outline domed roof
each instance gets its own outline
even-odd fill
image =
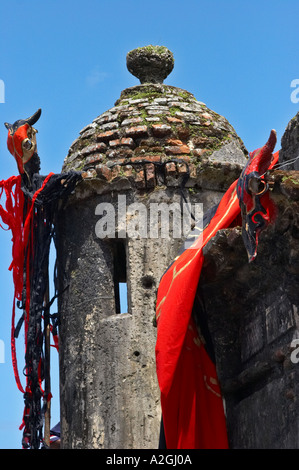
[[[144,164],[166,165],[170,163],[184,163],[191,166],[193,173],[206,166],[225,166],[228,170],[235,169],[238,175],[246,160],[247,151],[231,125],[224,117],[209,109],[204,103],[197,101],[191,93],[183,89],[163,84],[163,81],[173,68],[173,55],[164,46],[147,46],[127,53],[127,64],[129,71],[139,78],[142,83],[124,90],[113,107],[96,118],[80,131],[80,135],[72,144],[63,165],[63,170],[73,169],[87,171],[90,177],[99,178],[109,181],[120,174]]]

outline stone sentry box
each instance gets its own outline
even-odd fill
[[[217,203],[227,188],[239,175],[246,161],[247,152],[242,142],[226,119],[195,99],[190,92],[161,83],[171,70],[172,54],[166,48],[149,46],[128,53],[128,68],[137,77],[143,60],[149,73],[140,77],[141,84],[124,90],[114,106],[85,127],[71,146],[62,168],[84,171],[86,177],[69,201],[59,222],[58,239],[59,280],[61,289],[68,287],[59,300],[60,314],[60,392],[62,448],[155,449],[158,445],[161,411],[155,364],[156,330],[153,326],[157,288],[162,274],[178,253],[183,238],[135,238],[117,238],[122,228],[116,224],[116,238],[98,238],[95,228],[99,218],[95,208],[102,203],[111,203],[117,213],[119,196],[126,196],[127,204],[141,203],[149,209],[151,203],[182,203],[182,194],[191,203],[202,203],[205,211]],[[286,260],[292,259],[292,269],[296,268],[296,223],[292,215],[296,208],[294,192],[286,197],[286,182],[277,176],[274,193],[285,215],[285,203],[290,214],[289,219],[284,215],[262,238],[257,264],[248,265],[239,230],[220,232],[206,248],[206,262],[200,287],[206,300],[219,368],[219,374],[226,403],[230,444],[234,448],[271,447],[292,447],[297,442],[294,427],[297,422],[295,367],[290,360],[290,343],[295,334],[298,302],[296,284],[297,274],[286,269]],[[119,313],[119,281],[127,284],[127,312]],[[286,220],[290,220],[289,226],[281,233]],[[274,241],[279,249],[272,250]]]
[[[152,322],[155,309],[155,298],[156,288],[163,271],[179,248],[180,240],[122,239],[98,239],[95,233],[95,227],[98,217],[94,214],[96,205],[103,197],[99,196],[72,206],[67,210],[62,233],[63,240],[61,261],[69,274],[69,293],[63,297],[61,308],[62,314],[60,331],[61,339],[60,357],[61,385],[62,429],[67,429],[64,445],[69,448],[156,448],[158,440],[160,414],[154,355],[155,333]],[[128,294],[128,313],[118,313],[116,289],[118,280],[114,276],[120,265],[115,266],[116,251],[125,251],[125,266],[126,278]],[[114,201],[112,195],[106,195],[104,199]],[[80,220],[78,227],[73,223]]]
[[[102,239],[97,237],[95,229],[99,219],[95,208],[102,203],[111,203],[117,214],[119,196],[126,196],[127,204],[141,203],[149,209],[151,203],[181,204],[185,199],[191,203],[201,203],[205,211],[219,201],[224,191],[239,175],[246,160],[246,150],[242,142],[226,119],[208,108],[187,91],[160,83],[173,67],[173,55],[166,48],[149,46],[128,53],[128,66],[135,75],[139,76],[140,64],[145,63],[148,75],[140,77],[141,84],[124,90],[113,107],[96,118],[80,132],[80,136],[72,143],[62,169],[84,170],[86,177],[66,206],[59,222],[58,247],[60,288],[69,287],[60,298],[60,394],[62,441],[62,448],[157,448],[161,418],[160,397],[156,376],[155,355],[156,330],[153,326],[157,288],[162,274],[178,253],[184,237],[174,238],[170,230],[169,238],[118,238],[120,227],[116,226],[116,239]],[[121,280],[127,282],[128,312],[118,314],[118,284]]]

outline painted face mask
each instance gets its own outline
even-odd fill
[[[241,174],[237,184],[237,193],[241,210],[243,224],[242,229],[242,234],[249,261],[250,262],[255,258],[257,253],[258,239],[260,233],[273,219],[275,212],[275,207],[270,198],[268,189],[268,185],[265,179],[265,173],[276,164],[278,157],[278,152],[273,155],[277,139],[275,130],[272,130],[266,144],[261,148],[250,153],[249,159]]]
[[[14,157],[17,163],[18,168],[20,175],[26,172],[25,166],[31,159],[36,151],[36,136],[37,130],[32,127],[36,122],[39,118],[41,114],[41,109],[40,109],[30,117],[28,119],[16,121],[14,124],[5,123],[5,126],[8,130],[8,134],[7,145],[10,152]]]

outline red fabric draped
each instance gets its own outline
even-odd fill
[[[10,229],[12,233],[12,262],[9,268],[13,272],[14,292],[14,296],[12,318],[11,339],[12,363],[16,382],[19,390],[24,394],[24,390],[19,377],[17,362],[15,340],[14,334],[15,328],[15,308],[16,300],[22,301],[23,279],[25,253],[25,249],[23,227],[24,205],[24,195],[21,189],[21,175],[13,176],[6,180],[0,182],[0,198],[5,192],[5,210],[0,203],[0,216],[5,225],[7,225],[7,230]]]
[[[223,449],[228,448],[228,442],[222,397],[217,378],[216,367],[208,355],[199,337],[191,315],[200,275],[204,260],[203,247],[214,237],[218,230],[239,224],[240,216],[240,206],[236,191],[237,181],[235,181],[224,195],[214,216],[200,238],[180,255],[166,272],[162,278],[158,289],[156,315],[157,322],[156,365],[158,381],[161,393],[161,405],[166,443],[167,449]],[[274,214],[273,205],[267,192],[261,198],[263,206],[268,208],[269,223]],[[277,164],[279,152],[275,152],[270,168]]]
[[[228,448],[223,405],[214,365],[201,342],[191,316],[192,309],[199,279],[204,259],[202,249],[219,229],[230,226],[240,212],[239,202],[236,193],[236,182],[234,182],[223,197],[214,217],[201,238],[196,241],[193,246],[184,251],[163,276],[158,290],[157,303],[157,331],[156,354],[157,375],[161,393],[161,402],[166,443],[168,449],[199,448]]]
[[[21,175],[13,176],[6,180],[0,181],[0,200],[4,191],[5,197],[5,209],[0,203],[0,218],[7,227],[1,227],[7,230],[10,229],[12,233],[12,262],[9,268],[13,272],[14,292],[14,297],[12,314],[11,335],[11,345],[12,361],[15,378],[18,389],[23,393],[26,393],[19,376],[16,352],[15,335],[15,324],[16,300],[22,302],[22,297],[24,277],[24,271],[25,265],[27,274],[26,279],[26,301],[25,310],[27,317],[25,323],[25,349],[26,347],[26,337],[30,305],[30,258],[33,253],[33,241],[31,235],[34,211],[34,204],[36,199],[54,173],[50,173],[45,179],[40,189],[36,191],[32,199],[26,201],[26,211],[25,210],[25,200],[23,192],[21,188]],[[27,380],[26,387],[26,392],[30,393],[30,385]],[[27,215],[24,217],[25,211]]]

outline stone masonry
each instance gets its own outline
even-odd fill
[[[148,236],[152,227],[150,217],[139,218],[138,212],[123,212],[124,207],[144,207],[147,216],[154,205],[181,206],[186,201],[192,204],[202,203],[204,212],[217,203],[231,183],[238,178],[246,161],[247,153],[241,140],[226,119],[210,109],[187,91],[162,83],[173,68],[172,53],[160,45],[132,50],[127,57],[127,64],[131,73],[140,79],[141,84],[124,90],[113,107],[103,113],[82,129],[78,138],[72,143],[63,165],[64,170],[73,169],[83,171],[85,178],[68,202],[59,221],[58,240],[59,279],[61,288],[68,287],[59,300],[60,313],[60,379],[62,448],[156,449],[158,445],[161,411],[155,364],[156,330],[153,325],[157,288],[161,277],[180,249],[184,236],[174,236],[176,216],[170,215],[169,238],[161,238],[161,222],[159,236]],[[276,222],[261,233],[257,258],[249,265],[239,227],[222,230],[205,246],[205,260],[199,287],[207,308],[210,328],[216,352],[218,373],[225,403],[230,448],[298,448],[298,365],[294,360],[294,340],[298,340],[299,210],[299,178],[296,163],[286,167],[290,171],[274,170],[269,177],[271,196],[277,207]],[[298,114],[290,122],[283,137],[279,161],[286,162],[298,154]],[[98,237],[96,229],[103,214],[98,210],[104,203],[115,211],[115,236]],[[121,312],[119,306],[119,283],[127,284],[127,311]],[[139,236],[129,236],[129,224],[139,227]]]
[[[284,165],[283,169],[290,170],[299,170],[299,111],[289,122],[282,138],[281,145],[280,157],[279,159],[280,163]],[[288,165],[287,162],[291,162]]]
[[[299,445],[298,423],[299,411],[298,406],[299,354],[294,352],[299,343],[299,322],[298,311],[299,307],[298,286],[299,265],[298,224],[299,179],[297,171],[290,172],[276,171],[272,176],[272,187],[271,196],[277,207],[277,217],[275,222],[261,234],[257,258],[249,265],[239,228],[221,230],[205,248],[205,264],[200,283],[200,288],[207,307],[210,327],[216,349],[219,377],[226,406],[228,434],[231,448],[254,449],[298,449]]]
[[[241,140],[226,119],[195,99],[192,94],[182,89],[163,84],[165,73],[158,69],[169,67],[160,57],[154,61],[158,73],[152,71],[145,77],[139,77],[143,83],[124,90],[112,108],[103,113],[82,129],[78,138],[74,141],[64,162],[63,169],[81,170],[85,177],[63,211],[59,222],[58,253],[60,286],[69,286],[60,299],[60,393],[62,440],[62,448],[157,448],[161,416],[159,391],[156,377],[155,358],[156,330],[153,326],[157,288],[162,274],[178,253],[184,236],[174,238],[171,224],[168,238],[142,236],[130,237],[118,217],[121,203],[119,197],[126,198],[127,205],[141,203],[149,213],[152,204],[180,205],[184,202],[203,204],[203,209],[207,210],[220,200],[224,191],[239,175],[246,161],[247,153]],[[98,238],[95,229],[100,219],[96,209],[101,204],[111,204],[117,214],[115,238],[108,237]],[[140,57],[146,57],[146,65],[150,55],[162,54],[168,62],[170,56],[164,48],[146,47],[146,54],[130,53],[130,70],[139,75]],[[127,312],[120,313],[118,308],[119,296],[118,288],[120,281],[127,284]],[[126,214],[126,223],[134,221],[135,214]],[[150,230],[150,220],[145,220],[142,229]],[[138,60],[134,67],[134,55]]]

